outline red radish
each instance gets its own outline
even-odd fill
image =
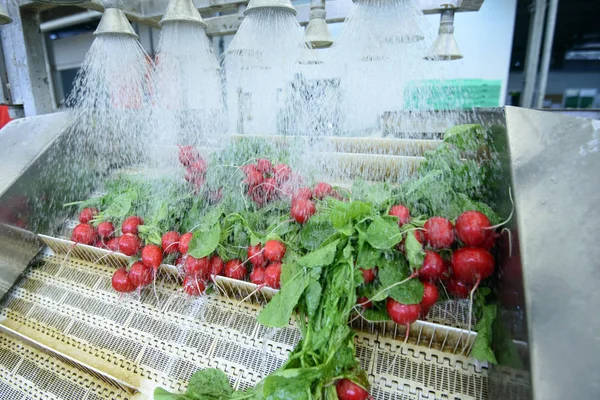
[[[225,276],[232,279],[240,280],[244,280],[247,274],[247,269],[239,259],[234,259],[229,261],[225,265]]]
[[[274,167],[274,172],[275,178],[279,184],[288,181],[290,178],[292,173],[291,169],[288,165],[284,164],[279,164]]]
[[[416,230],[412,232],[415,238],[416,238],[419,243],[423,244],[425,241],[425,236],[424,231],[420,230]]]
[[[205,289],[205,285],[203,281],[192,275],[189,275],[184,278],[183,285],[184,290],[188,295],[193,296],[197,296],[201,294]]]
[[[79,217],[79,222],[83,224],[87,224],[88,223],[98,214],[98,210],[95,208],[85,208],[80,212]]]
[[[429,281],[441,278],[443,274],[447,271],[447,267],[445,262],[439,254],[433,251],[426,250],[425,255],[424,262],[418,272],[419,278],[423,281]]]
[[[315,185],[313,192],[313,196],[318,199],[321,200],[330,195],[333,189],[331,185],[327,183],[324,182],[320,182]]]
[[[97,237],[94,241],[93,244],[94,247],[100,248],[104,248],[105,246],[105,244],[102,238]]]
[[[270,240],[266,242],[266,243],[263,249],[263,253],[265,258],[269,261],[273,262],[277,262],[282,260],[286,252],[286,247],[282,242],[275,240]]]
[[[179,255],[176,260],[175,262],[175,266],[179,267],[183,267],[183,265],[185,260],[183,255]]]
[[[396,323],[400,325],[409,325],[417,320],[421,311],[421,307],[420,304],[414,304],[410,305],[402,304],[398,302],[391,298],[388,298],[387,301],[386,306],[388,314],[392,320]]]
[[[435,304],[438,299],[439,295],[437,288],[434,284],[428,282],[424,282],[424,293],[423,298],[420,304],[424,309],[428,309]]]
[[[205,257],[198,259],[188,255],[185,261],[184,266],[184,270],[187,275],[193,275],[203,279],[207,279],[210,272],[209,268],[210,266],[208,257]]]
[[[294,199],[292,203],[290,214],[295,221],[303,225],[311,216],[315,214],[316,208],[313,202],[309,200],[301,199]]]
[[[260,266],[254,266],[250,274],[250,282],[251,282],[257,285],[261,285],[265,284],[265,269],[267,268]]]
[[[493,232],[490,228],[491,224],[488,218],[483,213],[476,211],[466,211],[457,218],[455,225],[457,237],[463,242],[465,246],[476,247],[482,247],[487,241],[489,236],[493,234]]]
[[[378,267],[376,266],[370,269],[366,269],[360,268],[361,272],[362,271],[364,283],[366,284],[370,283],[374,281],[378,271]]]
[[[280,279],[282,263],[278,262],[274,262],[269,265],[265,270],[264,276],[266,285],[274,289],[280,289]]]
[[[441,217],[432,217],[424,224],[424,235],[427,243],[434,248],[438,249],[451,247],[454,241],[454,235],[452,223],[448,219]]]
[[[187,166],[191,164],[195,161],[196,161],[199,156],[198,152],[193,146],[189,145],[187,146],[179,146],[179,160],[182,165]]]
[[[71,241],[82,244],[88,245],[92,245],[95,239],[96,235],[94,228],[90,225],[82,223],[76,226],[73,230],[71,237]]]
[[[136,234],[137,236],[138,230],[138,226],[144,224],[144,222],[142,218],[137,216],[131,216],[127,218],[123,221],[122,228],[122,233],[125,234],[129,233],[132,234]]]
[[[271,162],[267,159],[258,159],[256,165],[256,169],[260,172],[264,174],[271,174],[273,171],[273,166]]]
[[[255,169],[254,170],[250,170],[247,174],[245,181],[251,189],[263,183],[264,179],[262,173],[261,173]]]
[[[362,296],[357,299],[357,304],[362,306],[364,309],[371,308],[372,308],[373,304],[372,303],[366,296]]]
[[[265,195],[266,196],[268,200],[270,200],[276,197],[277,197],[278,193],[277,191],[278,185],[275,179],[276,178],[268,178],[264,180],[263,187]]]
[[[165,254],[170,254],[178,252],[178,247],[180,238],[180,234],[175,231],[170,231],[163,234],[161,241],[162,249]]]
[[[241,168],[246,175],[253,171],[258,171],[255,164],[246,164],[248,165],[243,165]]]
[[[128,233],[123,235],[119,239],[119,251],[124,254],[128,256],[132,256],[138,253],[141,245],[141,241],[137,235],[132,234]]]
[[[469,294],[472,288],[469,284],[465,283],[454,278],[450,278],[445,284],[445,286],[449,294],[450,294],[457,298],[462,299],[469,297]]]
[[[348,379],[340,379],[336,384],[336,390],[339,400],[367,400],[369,397],[369,393],[363,388],[357,384]]]
[[[136,288],[129,278],[126,268],[120,268],[115,271],[112,277],[112,286],[115,291],[122,293],[126,293],[133,292]]]
[[[210,257],[209,262],[209,270],[210,278],[213,279],[212,276],[218,276],[222,274],[224,268],[224,264],[222,259],[218,256],[214,255]]]
[[[262,252],[260,244],[258,244],[253,246],[249,246],[247,254],[249,262],[255,267],[260,266],[265,266],[266,262],[266,261]]]
[[[113,238],[107,241],[106,246],[109,250],[114,251],[119,251],[119,238]]]
[[[294,193],[292,197],[292,200],[297,200],[301,199],[306,200],[310,200],[312,197],[312,190],[309,188],[298,188]]]
[[[147,244],[149,245],[144,246],[141,253],[142,262],[146,266],[154,269],[158,269],[162,262],[162,251],[160,247],[156,245],[152,244]]]
[[[464,247],[455,251],[452,256],[452,265],[453,275],[459,280],[468,283],[475,283],[487,278],[494,272],[494,257],[486,250],[481,248],[469,247]]]
[[[148,285],[152,283],[153,277],[153,273],[152,268],[147,267],[141,262],[135,262],[131,267],[128,273],[128,276],[130,280],[135,287],[143,287]]]
[[[389,215],[398,217],[399,218],[398,225],[401,226],[409,222],[410,220],[410,212],[409,210],[406,206],[399,204],[391,207],[390,212],[389,210]]]
[[[208,166],[206,161],[201,157],[198,158],[198,159],[188,166],[188,171],[189,171],[197,176],[205,174],[207,167]]]
[[[485,243],[481,246],[484,248],[488,250],[492,249],[495,245],[496,240],[499,236],[496,232],[492,232],[487,238]]]
[[[193,234],[192,232],[188,232],[180,236],[179,243],[179,252],[183,254],[187,254],[189,246],[190,241],[192,240]]]
[[[102,238],[106,239],[111,237],[113,234],[115,230],[114,226],[111,222],[107,221],[104,221],[99,224],[97,228],[98,235]]]

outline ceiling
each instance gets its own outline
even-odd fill
[[[569,68],[576,64],[586,69],[600,67],[600,61],[588,61],[580,62],[564,61],[565,51],[587,44],[596,43],[600,50],[600,0],[559,0],[559,4],[555,34],[553,46],[552,68]],[[511,69],[516,70],[523,70],[529,31],[529,22],[530,18],[529,7],[536,0],[518,0],[517,12],[512,52]]]

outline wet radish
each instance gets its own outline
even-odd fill
[[[153,270],[140,262],[135,262],[131,267],[128,273],[128,276],[130,280],[135,287],[143,287],[148,285],[152,283],[153,277]]]
[[[96,234],[92,226],[84,223],[80,223],[73,230],[71,237],[71,241],[76,243],[88,245],[92,245],[96,237]]]
[[[295,221],[303,225],[311,216],[315,214],[316,208],[314,204],[311,200],[301,199],[294,199],[292,203],[290,214]]]
[[[114,251],[119,251],[119,238],[113,238],[107,241],[106,246],[109,250]]]
[[[209,262],[209,271],[210,279],[213,280],[213,276],[218,276],[222,274],[223,272],[224,267],[224,263],[222,259],[218,256],[214,255],[210,257]]]
[[[98,235],[102,238],[105,239],[111,238],[115,230],[114,226],[111,222],[107,221],[104,221],[99,224],[97,228]]]
[[[262,250],[260,244],[256,244],[258,245],[250,246],[248,248],[247,257],[251,264],[255,267],[261,267],[265,266],[266,262],[265,258],[262,252]]]
[[[183,288],[186,293],[191,296],[198,296],[203,293],[205,289],[205,285],[203,281],[192,275],[189,275],[184,278],[183,284]]]
[[[478,247],[483,247],[489,239],[494,233],[490,228],[491,224],[488,218],[483,213],[476,211],[466,211],[457,218],[455,225],[457,237],[463,242],[465,246]]]
[[[388,298],[386,305],[387,312],[390,317],[394,322],[398,324],[407,326],[416,321],[418,318],[421,311],[421,307],[420,304],[414,304],[410,305],[402,304],[398,302],[391,298]]]
[[[264,274],[265,284],[270,287],[274,289],[280,289],[280,284],[281,268],[282,266],[280,262],[275,262],[267,266]]]
[[[378,271],[378,267],[376,266],[370,269],[366,269],[360,268],[361,271],[363,276],[364,283],[367,284],[373,282],[375,279]]]
[[[179,156],[178,154],[179,161],[183,166],[187,166],[191,165],[195,161],[196,161],[199,156],[198,152],[193,146],[189,145],[187,146],[179,146]]]
[[[333,189],[331,185],[327,183],[324,182],[320,182],[315,185],[313,192],[313,196],[319,200],[323,200],[323,199],[331,194]]]
[[[424,236],[427,243],[432,247],[436,249],[448,248],[451,247],[454,241],[454,233],[452,224],[448,219],[441,217],[432,217],[424,224]]]
[[[337,395],[339,400],[367,400],[369,397],[369,393],[363,388],[357,384],[348,379],[340,379],[336,384],[336,389]]]
[[[261,285],[265,284],[265,269],[267,268],[260,266],[254,266],[250,274],[250,282],[251,282],[257,285]]]
[[[163,234],[161,239],[161,243],[162,249],[165,254],[169,254],[176,253],[178,250],[180,235],[177,231],[170,231]]]
[[[269,174],[273,173],[273,166],[271,162],[267,159],[258,159],[256,165],[256,169],[260,172],[264,174]]]
[[[87,224],[88,223],[98,214],[98,210],[95,208],[85,208],[80,212],[79,217],[79,222],[83,224]]]
[[[454,278],[450,278],[450,279],[446,281],[444,285],[449,294],[456,298],[460,299],[464,299],[469,297],[469,293],[472,287],[472,286],[468,284],[458,280]]]
[[[279,164],[274,167],[274,173],[276,181],[280,184],[289,180],[291,176],[292,172],[291,168],[288,165],[284,164]]]
[[[128,256],[132,256],[138,253],[141,245],[141,241],[137,235],[131,234],[123,234],[119,239],[119,251],[124,254]]]
[[[129,278],[127,270],[124,268],[120,268],[115,271],[112,277],[111,283],[114,290],[120,293],[129,293],[135,291],[136,287]]]
[[[184,270],[186,275],[191,275],[196,276],[202,279],[208,278],[210,272],[208,267],[210,266],[208,257],[205,257],[198,259],[188,255],[184,263]]]
[[[399,204],[391,207],[390,212],[389,210],[389,215],[398,217],[399,218],[398,225],[401,226],[409,222],[410,220],[410,212],[409,210],[406,206]]]
[[[266,243],[263,249],[263,253],[265,258],[269,261],[273,262],[277,262],[282,260],[286,252],[286,247],[282,242],[275,240],[270,240],[266,242]]]
[[[494,258],[488,251],[482,248],[470,247],[464,247],[455,251],[452,256],[452,268],[454,277],[458,280],[467,283],[475,283],[487,278],[494,272]]]
[[[447,271],[447,267],[445,262],[439,254],[433,251],[426,250],[425,257],[422,266],[419,270],[418,273],[420,280],[425,281],[430,281],[441,278],[443,274]]]
[[[152,244],[147,244],[142,250],[141,255],[142,261],[144,265],[155,270],[161,265],[162,261],[162,250],[159,246]]]
[[[138,226],[144,224],[144,222],[142,218],[137,216],[131,216],[127,218],[123,221],[122,228],[122,233],[125,234],[137,234],[138,232]]]
[[[373,304],[372,303],[366,296],[362,296],[357,299],[357,304],[361,306],[365,309],[367,309],[372,308]]]
[[[304,188],[298,188],[294,193],[292,197],[293,200],[303,199],[304,200],[310,200],[312,197],[312,190],[309,188],[302,187]]]
[[[244,280],[247,274],[247,269],[239,259],[234,259],[229,261],[225,265],[225,271],[224,273],[226,277],[233,279],[240,280]]]
[[[422,308],[427,310],[431,307],[437,302],[439,295],[437,288],[434,284],[428,282],[424,282],[424,294],[420,304]]]
[[[192,232],[188,232],[180,236],[179,243],[179,252],[183,254],[187,254],[189,248],[189,244],[192,239],[193,235],[193,233]]]

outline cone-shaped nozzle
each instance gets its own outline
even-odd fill
[[[3,25],[8,24],[12,22],[12,19],[8,14],[6,10],[3,6],[4,5],[0,4],[0,25]]]
[[[125,35],[134,37],[138,40],[139,36],[135,32],[126,17],[122,9],[122,3],[115,1],[105,1],[105,9],[103,15],[95,32],[94,31],[94,36],[109,35]]]
[[[174,22],[187,22],[201,24],[205,29],[207,25],[203,20],[198,10],[194,5],[193,0],[170,0],[166,9],[165,13],[159,23],[162,28],[163,23]]]
[[[298,14],[296,10],[292,5],[290,0],[250,0],[250,1],[244,13],[245,16],[249,14],[247,13],[260,8],[278,8],[290,11],[294,15]]]
[[[431,50],[425,59],[430,60],[453,60],[462,59],[463,57],[459,49],[453,34],[454,32],[454,10],[444,10],[441,14],[441,19],[438,37],[436,39]]]
[[[333,39],[331,35],[325,19],[325,9],[312,9],[309,22],[306,29],[305,36],[307,42],[311,43],[314,48],[325,48],[331,46],[333,42]]]

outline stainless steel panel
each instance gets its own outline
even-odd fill
[[[600,247],[597,242],[597,231],[600,220],[600,173],[600,123],[597,121],[511,107],[506,107],[508,139],[512,174],[515,188],[514,197],[518,211],[519,241],[523,266],[523,278],[530,346],[532,380],[535,399],[600,399],[600,382],[597,378],[597,363],[600,356],[600,321],[595,314],[596,306],[600,301]]]

